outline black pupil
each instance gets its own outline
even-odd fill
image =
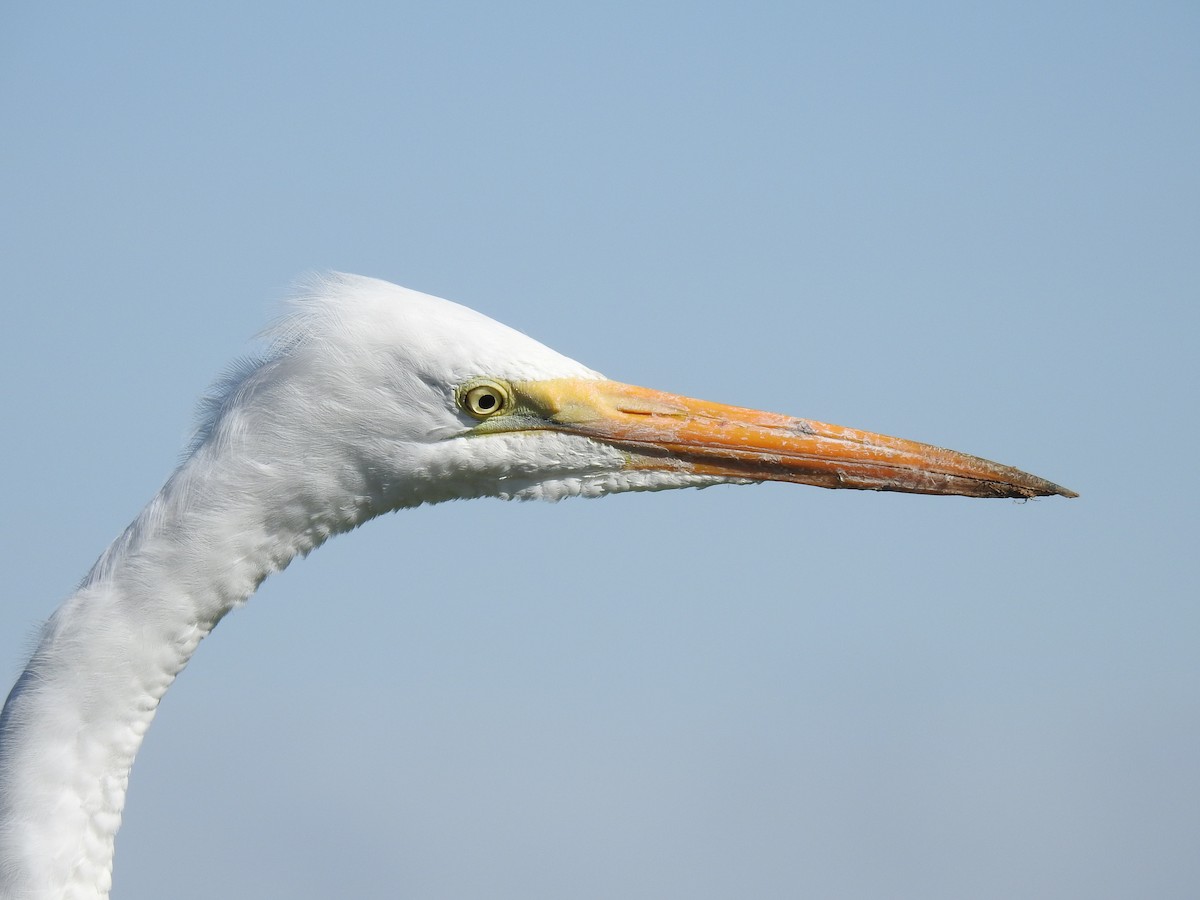
[[[497,402],[496,398],[493,394],[483,393],[477,399],[477,404],[479,409],[487,411],[494,408]]]

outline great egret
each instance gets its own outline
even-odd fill
[[[333,536],[384,512],[458,497],[555,498],[773,480],[846,488],[992,497],[1075,496],[1063,487],[1009,467],[932,446],[806,420],[715,404],[613,382],[523,335],[462,306],[372,279],[337,274],[320,280],[276,330],[269,354],[221,382],[186,459],[45,625],[31,660],[7,699],[0,721],[0,895],[4,898],[101,898],[110,891],[113,851],[131,765],[161,698],[204,636],[270,574]]]

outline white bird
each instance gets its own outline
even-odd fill
[[[44,626],[36,651],[7,699],[0,721],[0,898],[28,900],[103,898],[110,892],[113,854],[131,766],[161,698],[204,637],[269,575],[328,539],[384,512],[457,498],[492,497],[538,499],[776,480],[830,487],[992,497],[1076,496],[1071,491],[1018,470],[945,449],[808,420],[714,404],[615,382],[468,308],[373,279],[337,274],[318,281],[275,330],[269,353],[218,384],[186,459]]]

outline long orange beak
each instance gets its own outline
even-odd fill
[[[615,382],[560,379],[513,385],[520,406],[541,420],[540,427],[583,435],[628,451],[630,467],[678,471],[760,481],[769,480],[808,484],[823,487],[983,497],[1029,498],[1052,495],[1074,497],[1078,494],[1039,477],[988,460],[918,442],[793,417],[713,403]]]

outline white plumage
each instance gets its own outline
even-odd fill
[[[35,653],[9,697],[0,720],[0,898],[104,898],[110,890],[114,839],[120,823],[129,771],[159,701],[204,636],[270,574],[333,536],[386,511],[449,499],[487,496],[546,499],[772,479],[838,487],[1016,497],[1072,493],[1034,476],[951,451],[810,421],[710,404],[617,383],[470,309],[372,279],[338,274],[316,281],[272,333],[271,349],[262,360],[242,366],[217,384],[186,460],[45,625]]]

